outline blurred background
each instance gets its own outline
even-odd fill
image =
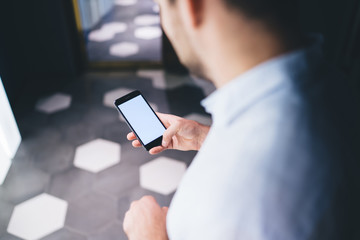
[[[127,127],[111,104],[116,98],[134,89],[140,89],[156,111],[175,114],[211,125],[211,118],[200,105],[200,101],[214,90],[212,84],[191,76],[180,63],[170,43],[161,29],[158,6],[151,0],[43,0],[32,1],[18,0],[14,1],[0,1],[0,75],[6,94],[1,98],[0,133],[0,174],[4,175],[0,187],[0,239],[126,239],[121,227],[124,214],[131,202],[147,194],[154,195],[161,205],[169,205],[181,176],[197,152],[175,152],[169,151],[157,156],[150,156],[144,149],[134,149],[126,139]],[[360,91],[360,0],[303,0],[299,13],[304,32],[323,33],[326,58],[346,76],[347,82],[358,95]],[[6,144],[11,146],[8,154],[1,155]],[[12,116],[16,119],[15,131],[7,124],[14,123]],[[16,138],[9,144],[9,135],[22,137]]]

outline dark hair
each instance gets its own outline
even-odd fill
[[[257,19],[262,21],[270,27],[283,31],[293,32],[299,30],[299,24],[298,20],[299,10],[299,0],[223,0],[226,5],[232,10],[238,10],[247,17],[251,19]],[[170,0],[170,2],[174,2],[177,0]]]
[[[251,19],[258,19],[263,21],[269,25],[276,28],[283,30],[297,29],[299,24],[298,23],[298,16],[299,0],[223,0],[227,4],[230,9],[236,9],[240,11],[247,17]]]

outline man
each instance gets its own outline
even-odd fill
[[[184,240],[241,239],[270,239],[274,240],[305,239],[360,239],[355,233],[353,217],[350,213],[358,214],[355,208],[358,197],[358,182],[353,171],[357,165],[357,158],[353,147],[355,134],[349,103],[347,89],[339,77],[328,70],[321,57],[321,38],[314,36],[302,37],[296,20],[297,10],[295,1],[277,0],[159,0],[163,27],[183,63],[195,74],[212,81],[218,89],[202,102],[207,111],[212,114],[213,122],[212,128],[176,116],[158,113],[160,118],[168,129],[164,133],[162,146],[151,149],[150,154],[156,154],[166,149],[199,150],[198,154],[189,168],[180,185],[169,209],[160,207],[152,197],[147,196],[132,204],[124,219],[124,229],[130,240],[159,239]],[[141,145],[131,132],[128,137],[136,148]]]

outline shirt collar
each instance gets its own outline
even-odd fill
[[[299,74],[308,70],[319,62],[321,55],[322,36],[318,35],[308,36],[311,43],[308,47],[298,50],[289,53],[272,59],[262,63],[237,77],[227,84],[213,93],[201,102],[208,113],[212,115],[214,125],[221,124],[228,124],[236,115],[250,107],[254,103],[258,101],[280,88],[292,86],[293,82],[292,79],[296,79]]]

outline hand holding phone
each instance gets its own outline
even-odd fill
[[[115,101],[115,105],[124,118],[126,122],[137,138],[147,151],[154,147],[162,145],[163,132],[164,133],[166,129],[165,127],[149,104],[140,92],[141,91],[136,90],[120,98]]]
[[[158,116],[167,129],[163,135],[163,139],[166,143],[161,146],[153,147],[149,152],[151,154],[157,154],[167,149],[174,149],[183,151],[194,150],[199,150],[208,133],[210,127],[205,125],[200,124],[196,121],[190,120],[173,115],[169,114],[157,113]],[[133,147],[142,147],[141,143],[137,139],[136,135],[132,131],[127,135],[127,139],[132,142]]]

